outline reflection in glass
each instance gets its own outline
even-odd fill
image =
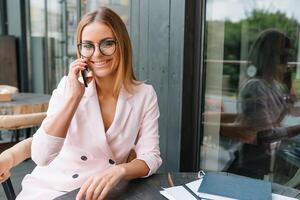
[[[30,0],[30,23],[31,27],[30,28],[31,32],[31,36],[35,37],[44,36],[45,36],[45,25],[44,21],[45,17],[45,8],[44,1],[36,0]]]
[[[299,56],[299,44],[300,16],[295,7],[300,2],[293,0],[283,1],[232,1],[228,0],[222,1],[208,0],[206,7],[205,36],[204,56],[206,71],[205,103],[203,142],[201,146],[201,156],[200,167],[207,170],[220,171],[227,171],[251,177],[269,180],[284,184],[292,178],[300,166],[300,152],[296,162],[292,162],[287,156],[287,152],[291,155],[291,146],[300,148],[297,135],[300,131],[299,102],[300,89],[299,85],[300,71],[298,60]]]

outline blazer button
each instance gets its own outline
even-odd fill
[[[81,156],[81,160],[86,161],[87,159],[87,157],[85,156]]]
[[[79,175],[77,174],[75,174],[71,176],[73,177],[71,178],[75,179],[79,177]]]
[[[111,159],[109,159],[109,163],[112,165],[115,164],[115,161]]]

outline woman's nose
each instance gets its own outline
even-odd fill
[[[95,48],[95,50],[93,56],[94,57],[102,57],[103,56],[99,48]]]

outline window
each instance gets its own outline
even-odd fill
[[[32,89],[34,92],[49,93],[55,88],[62,77],[67,74],[69,65],[76,57],[76,37],[75,39],[77,25],[80,19],[80,15],[95,10],[101,5],[110,7],[120,15],[129,28],[129,19],[130,7],[128,0],[93,0],[89,1],[71,0],[60,0],[48,1],[30,0],[29,7],[30,22],[29,35],[30,46],[29,51],[31,55],[31,68],[33,80]]]
[[[205,7],[206,15],[204,21],[204,66],[206,70],[205,79],[204,110],[202,114],[203,138],[201,145],[200,168],[207,170],[220,171],[226,171],[250,177],[268,180],[292,186],[300,184],[290,181],[300,166],[300,127],[300,86],[299,43],[300,15],[296,8],[299,2],[295,0],[282,1],[278,0],[250,1],[226,0],[207,0]]]

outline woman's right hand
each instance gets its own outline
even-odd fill
[[[9,178],[11,174],[10,171],[13,166],[13,162],[14,162],[12,153],[11,153],[8,151],[4,151],[4,152],[0,154],[0,183],[1,183],[5,181]]]
[[[65,90],[66,93],[65,94],[67,98],[74,98],[81,99],[82,95],[83,96],[85,89],[85,88],[84,84],[79,81],[78,78],[80,75],[81,71],[85,69],[87,65],[84,59],[78,58],[80,59],[78,59],[74,61],[70,64],[68,77]],[[90,81],[89,79],[88,82]]]

